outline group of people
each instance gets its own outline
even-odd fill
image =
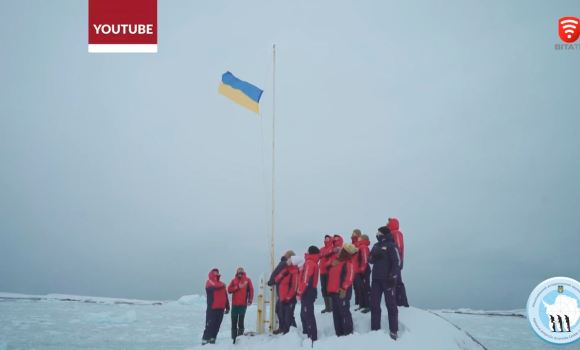
[[[377,241],[371,248],[369,237],[357,229],[353,230],[350,243],[345,243],[340,235],[324,236],[324,247],[310,246],[304,256],[297,256],[291,249],[283,255],[280,262],[271,275],[267,285],[275,287],[278,300],[274,306],[279,325],[273,334],[287,334],[291,327],[297,327],[294,315],[296,306],[300,301],[300,315],[303,333],[314,342],[318,340],[317,327],[314,311],[314,305],[318,295],[318,285],[319,279],[325,307],[321,313],[332,313],[336,335],[340,337],[352,334],[354,330],[350,304],[353,293],[355,297],[356,312],[371,313],[371,330],[381,330],[381,302],[384,294],[388,316],[390,335],[392,339],[397,340],[398,324],[398,307],[409,307],[401,274],[404,258],[404,242],[398,219],[390,218],[386,225],[379,228],[376,234]],[[220,280],[219,269],[213,269],[206,284],[207,299],[206,328],[202,339],[203,344],[214,343],[224,314],[230,313],[228,293],[232,294],[232,338],[235,344],[236,337],[244,333],[244,317],[247,306],[251,305],[253,296],[253,286],[241,267],[228,287]]]

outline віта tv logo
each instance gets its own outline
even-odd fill
[[[561,40],[568,44],[556,44],[555,47],[556,50],[580,50],[580,44],[572,44],[579,38],[580,34],[580,19],[573,17],[564,17],[558,20],[558,32]]]

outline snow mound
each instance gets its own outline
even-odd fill
[[[409,350],[413,349],[452,350],[483,350],[484,348],[476,342],[466,333],[460,330],[442,318],[427,311],[411,307],[411,308],[399,308],[399,340],[393,341],[388,334],[388,322],[387,313],[383,310],[381,321],[382,330],[375,332],[370,331],[370,314],[353,313],[355,333],[346,337],[336,337],[334,330],[332,315],[316,315],[319,339],[313,346],[318,350],[331,350],[352,348],[359,349],[392,349]],[[301,324],[298,329],[292,328],[290,333],[285,335],[271,336],[267,334],[263,334],[252,337],[240,337],[235,349],[257,350],[309,348],[312,346],[311,341],[302,333]],[[229,339],[218,337],[216,345],[211,349],[231,349],[232,345]],[[300,324],[300,319],[297,312],[296,321]],[[191,349],[200,349],[201,344]]]
[[[177,302],[178,304],[185,305],[199,304],[206,303],[206,298],[199,295],[185,295],[187,296],[182,296]]]
[[[115,317],[112,312],[91,313],[85,314],[84,321],[88,323],[107,324],[128,324],[132,323],[137,322],[137,316],[135,311],[131,310],[122,315]]]

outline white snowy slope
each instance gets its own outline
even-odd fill
[[[33,349],[57,349],[61,350],[84,349],[175,349],[184,350],[201,348],[201,339],[204,328],[206,301],[204,296],[184,296],[179,301],[163,302],[130,301],[133,303],[115,303],[128,300],[104,298],[66,296],[62,299],[75,301],[58,301],[62,298],[0,294],[0,350]],[[466,334],[435,314],[415,308],[401,308],[399,316],[399,340],[395,342],[387,334],[388,325],[386,312],[383,307],[382,331],[370,333],[370,314],[353,313],[355,324],[355,334],[345,337],[337,338],[334,334],[332,315],[316,313],[319,341],[314,344],[314,348],[323,350],[351,348],[426,349],[448,349],[479,350],[484,349]],[[230,338],[230,316],[226,314],[215,346],[209,346],[213,349],[248,349],[257,350],[311,348],[311,343],[301,332],[299,312],[297,307],[295,315],[300,327],[283,336],[258,335],[254,337],[241,337],[234,346]],[[254,331],[256,320],[256,306],[248,308],[246,320],[246,331]],[[100,304],[85,301],[104,301]]]
[[[543,341],[533,333],[527,318],[521,316],[526,314],[525,310],[497,311],[478,311],[463,309],[458,310],[438,310],[433,312],[448,320],[470,334],[489,350],[511,350],[515,349],[530,350],[562,349],[562,346],[551,345]],[[567,350],[580,350],[580,342],[563,347]]]

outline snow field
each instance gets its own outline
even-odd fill
[[[46,350],[99,349],[115,350],[120,349],[174,349],[178,350],[201,349],[201,338],[204,330],[206,301],[205,296],[185,296],[176,301],[154,302],[120,299],[67,296],[24,296],[0,294],[0,343],[9,350],[23,350],[42,349]],[[370,348],[409,349],[444,349],[481,350],[481,346],[472,341],[469,336],[439,317],[426,311],[414,308],[401,308],[399,312],[399,341],[393,341],[388,335],[388,324],[386,310],[383,306],[382,331],[370,332],[370,314],[353,313],[355,334],[339,338],[334,333],[332,314],[320,314],[321,306],[316,311],[319,341],[314,344],[315,349]],[[311,343],[302,332],[298,306],[295,315],[299,327],[286,335],[270,336],[266,334],[249,337],[241,337],[235,346],[230,337],[231,317],[225,314],[216,345],[211,345],[211,349],[248,349],[257,350],[311,348]],[[248,308],[246,319],[246,331],[255,330],[256,318],[256,305]]]

